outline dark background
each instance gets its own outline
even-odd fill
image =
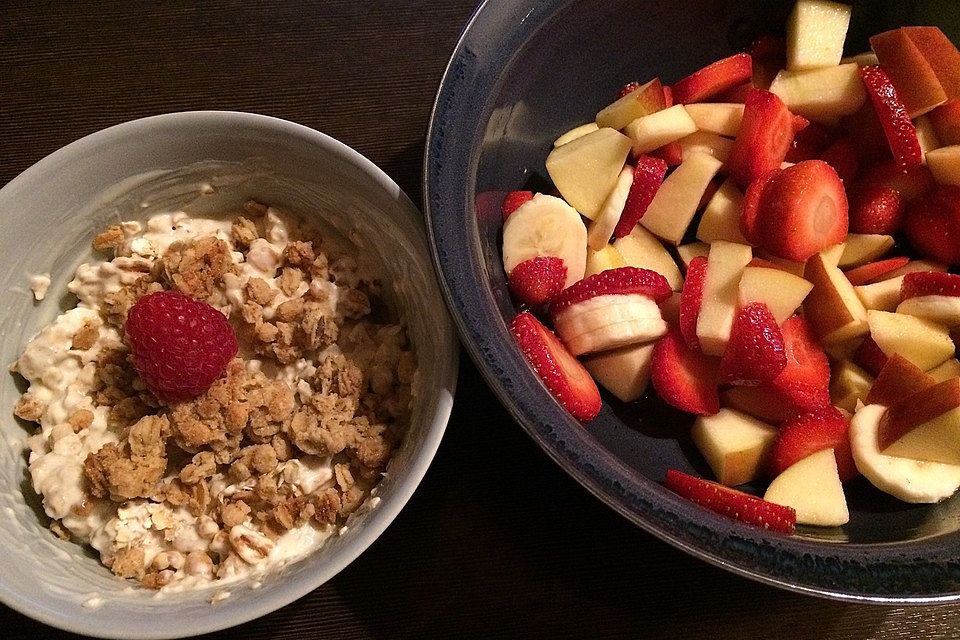
[[[377,542],[333,580],[302,599],[261,619],[209,638],[602,637],[695,638],[960,638],[960,606],[896,608],[830,602],[763,586],[702,563],[649,536],[595,500],[547,458],[500,407],[464,353],[454,413],[436,459],[410,503]],[[180,110],[219,109],[250,111],[289,119],[330,134],[358,150],[390,174],[418,205],[422,200],[420,177],[424,139],[434,94],[458,35],[474,8],[474,0],[323,1],[272,4],[250,0],[195,2],[0,2],[0,185],[38,160],[79,137],[133,118]],[[0,606],[0,634],[9,639],[70,637]]]

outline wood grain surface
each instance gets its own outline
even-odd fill
[[[960,605],[898,608],[830,602],[760,585],[700,562],[651,537],[599,503],[546,457],[499,406],[464,353],[454,414],[434,464],[406,509],[371,548],[334,579],[302,599],[262,619],[208,637],[219,638],[677,638],[960,638]],[[380,165],[417,202],[421,200],[420,175],[425,132],[435,91],[458,34],[474,9],[474,0],[262,2],[253,0],[64,2],[6,0],[0,4],[0,183],[5,183],[50,152],[84,135],[133,118],[178,110],[225,109],[257,112],[293,120],[339,138]],[[5,639],[71,637],[0,606],[0,633]]]

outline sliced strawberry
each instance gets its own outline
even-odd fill
[[[794,136],[789,149],[784,159],[789,162],[795,163],[805,160],[818,158],[830,145],[835,136],[832,132],[819,123],[809,122],[806,126],[798,130],[794,129]]]
[[[741,215],[739,223],[741,234],[750,244],[756,246],[760,244],[759,209],[764,197],[764,193],[769,184],[781,170],[776,168],[752,181],[745,192],[741,207]]]
[[[960,194],[960,187],[941,185],[912,205],[908,210],[904,226],[906,234],[914,248],[925,257],[941,262],[953,265],[960,265]]]
[[[748,90],[756,88],[752,81],[748,81],[718,94],[712,100],[723,103],[734,103],[743,104],[745,100]]]
[[[852,357],[852,362],[866,371],[874,377],[878,376],[880,372],[886,364],[888,359],[886,355],[869,334],[857,348]]]
[[[899,231],[903,223],[906,212],[906,204],[898,191],[888,185],[871,183],[854,190],[850,201],[849,222],[851,232],[862,234],[877,234],[892,235]]]
[[[829,362],[825,353],[818,343],[805,320],[800,316],[794,315],[784,321],[781,327],[786,356],[786,366],[779,376],[771,383],[765,386],[771,390],[774,400],[778,399],[799,412],[810,411],[830,404],[829,388],[830,374]]]
[[[679,329],[673,329],[661,338],[654,348],[651,369],[651,380],[656,391],[665,402],[681,410],[698,415],[711,415],[720,411],[717,375],[717,359],[705,355],[688,347]]]
[[[955,145],[960,144],[960,99],[954,99],[938,107],[928,114],[939,141],[944,145]]]
[[[666,279],[658,273],[648,269],[627,266],[614,269],[609,269],[580,280],[564,290],[555,299],[549,312],[555,316],[572,305],[602,295],[633,294],[645,295],[659,304],[670,298],[673,292]]]
[[[753,386],[772,381],[779,376],[786,366],[786,356],[782,332],[766,304],[762,302],[754,302],[740,309],[733,322],[729,341],[721,359],[719,367],[719,378],[721,382],[744,386]]]
[[[676,470],[672,469],[667,471],[665,485],[670,490],[712,511],[754,526],[787,534],[791,534],[795,531],[796,513],[793,508],[776,504],[717,483],[692,476]]]
[[[909,298],[932,295],[960,297],[960,275],[940,272],[916,272],[905,274],[901,286],[901,301]]]
[[[832,166],[845,185],[850,185],[858,175],[860,163],[856,142],[848,137],[841,137],[823,151],[819,158]]]
[[[522,353],[549,390],[565,409],[578,420],[588,421],[596,417],[602,406],[602,401],[595,382],[587,371],[564,347],[554,334],[529,312],[522,312],[513,319],[510,326],[511,331]]]
[[[794,136],[808,127],[812,123],[808,119],[798,114],[792,114],[792,128]]]
[[[811,412],[802,414],[784,422],[780,427],[770,455],[770,474],[775,477],[794,464],[812,454],[824,449],[833,448],[837,463],[840,480],[844,482],[854,478],[859,474],[852,456],[850,440],[848,435],[849,421],[839,410],[832,406],[826,406]]]
[[[826,248],[844,241],[848,230],[848,202],[843,185],[834,169],[828,164],[819,160],[808,160],[786,168],[777,173],[763,190],[757,215],[757,226],[761,247],[777,257],[802,262]]]
[[[759,89],[752,89],[747,92],[741,127],[732,147],[726,166],[729,174],[743,190],[754,180],[769,171],[780,167],[790,147],[793,136],[793,122],[791,114],[780,98],[768,91]]]
[[[639,82],[633,81],[623,86],[619,91],[617,95],[618,100],[624,97],[642,86]]]
[[[699,341],[696,332],[696,328],[702,301],[703,288],[707,267],[707,258],[699,255],[690,261],[681,293],[679,311],[679,329],[688,346],[695,351],[700,351]]]
[[[847,278],[852,285],[857,286],[868,284],[877,281],[882,276],[888,273],[904,266],[909,262],[909,258],[901,256],[865,264],[846,272]]]
[[[703,101],[717,94],[750,80],[752,76],[752,57],[746,53],[740,53],[717,61],[703,68],[672,85],[673,99],[678,104],[685,104]]]
[[[509,274],[508,283],[510,291],[518,301],[524,304],[536,306],[546,304],[555,298],[563,289],[567,273],[567,269],[562,258],[554,257],[538,256],[519,263]]]
[[[645,155],[639,157],[634,168],[633,181],[622,213],[613,233],[613,238],[618,239],[629,234],[643,216],[656,193],[662,183],[668,167],[666,162],[661,159]]]
[[[921,164],[923,156],[915,128],[889,77],[881,67],[874,65],[860,67],[860,74],[874,109],[878,116],[894,158],[900,166],[906,167]]]
[[[896,353],[889,357],[877,375],[865,400],[866,404],[881,404],[887,406],[891,406],[907,396],[936,385],[936,381],[917,366],[902,356]]]
[[[521,206],[528,201],[533,200],[534,194],[530,191],[512,191],[506,194],[501,207],[503,222]]]
[[[892,158],[890,150],[883,127],[877,114],[870,101],[866,100],[856,112],[841,118],[841,128],[847,136],[856,141],[862,166],[885,159]]]

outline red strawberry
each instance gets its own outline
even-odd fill
[[[754,180],[767,172],[780,167],[790,147],[793,136],[793,122],[791,114],[780,98],[768,91],[753,88],[747,92],[743,117],[740,130],[732,146],[726,167],[729,174],[741,188],[745,188]]]
[[[893,188],[901,195],[908,204],[928,193],[937,185],[928,167],[924,165],[903,168],[890,159],[872,165],[867,171],[863,184],[884,184]]]
[[[876,281],[883,275],[902,267],[909,262],[909,258],[905,257],[896,257],[865,264],[846,272],[847,278],[852,285],[857,286],[868,284]]]
[[[742,308],[734,319],[729,340],[719,365],[719,381],[736,385],[753,386],[774,380],[783,370],[786,365],[786,357],[783,336],[777,323],[766,304],[762,302],[754,302]]]
[[[510,329],[521,351],[534,370],[560,404],[578,420],[588,421],[596,417],[602,406],[602,401],[595,382],[587,371],[565,348],[553,333],[528,312],[521,312],[511,322]]]
[[[907,236],[914,248],[924,256],[942,262],[953,265],[960,265],[960,191],[960,187],[942,185],[916,202],[908,210],[904,227]]]
[[[633,179],[629,193],[619,220],[614,230],[613,237],[618,239],[629,234],[643,216],[656,193],[662,183],[667,170],[667,163],[660,159],[645,155],[638,158],[634,168]]]
[[[825,353],[816,340],[806,321],[800,316],[794,315],[784,321],[781,328],[786,356],[786,365],[780,375],[765,387],[770,389],[774,398],[799,411],[810,411],[830,404],[829,388],[830,374],[829,362]]]
[[[752,43],[748,51],[751,55],[753,61],[752,80],[752,86],[766,89],[770,86],[778,71],[786,66],[786,54],[785,43],[783,39],[767,35],[762,35]]]
[[[555,299],[549,312],[555,316],[572,305],[601,295],[634,294],[645,295],[659,304],[670,298],[673,292],[666,279],[658,273],[648,269],[627,266],[614,269],[609,269],[580,280],[564,290]]]
[[[752,81],[748,81],[732,88],[724,91],[713,98],[714,101],[722,103],[734,103],[743,104],[749,89],[756,88]]]
[[[784,159],[789,162],[795,163],[805,160],[818,158],[831,143],[834,136],[825,126],[810,121],[805,127],[794,131],[794,136],[789,149]]]
[[[702,300],[703,288],[707,266],[707,258],[703,256],[697,256],[690,261],[681,293],[679,311],[679,329],[688,346],[695,351],[700,351],[696,328]]]
[[[938,272],[916,272],[905,274],[901,286],[901,301],[909,298],[932,295],[952,296],[956,297],[960,296],[960,275]]]
[[[781,170],[777,168],[759,177],[751,182],[745,192],[741,207],[741,215],[739,223],[741,234],[750,244],[756,246],[760,244],[759,212],[764,192],[769,184]]]
[[[883,184],[872,184],[863,186],[853,192],[853,198],[850,203],[850,231],[854,233],[867,234],[882,234],[889,235],[897,233],[902,225],[905,215],[906,207],[902,197],[898,191],[891,187]]]
[[[630,93],[641,87],[641,84],[635,81],[632,81],[623,86],[619,91],[617,95],[617,99],[623,98]]]
[[[796,521],[796,512],[792,507],[782,506],[725,486],[671,469],[667,471],[665,484],[668,489],[712,511],[754,526],[789,534],[794,533]]]
[[[567,270],[563,260],[557,257],[538,256],[519,263],[509,274],[508,283],[511,292],[518,301],[524,304],[536,306],[548,303],[562,291],[566,280]]]
[[[877,114],[870,101],[866,100],[856,112],[841,118],[841,128],[847,136],[856,141],[861,164],[865,165],[870,163],[892,158],[883,127]]]
[[[853,355],[852,359],[853,363],[865,370],[874,377],[878,376],[880,372],[886,364],[888,359],[886,355],[869,334],[859,346]]]
[[[672,86],[673,98],[677,104],[684,104],[700,102],[717,94],[750,80],[752,76],[752,57],[746,53],[740,53],[717,61],[680,80]]]
[[[661,338],[654,348],[651,369],[651,378],[654,388],[662,399],[670,405],[687,412],[700,415],[712,415],[719,411],[719,396],[717,386],[717,360],[689,348],[678,329],[673,329]]]
[[[848,433],[849,423],[847,419],[839,410],[832,406],[827,406],[795,417],[783,423],[779,430],[770,455],[770,474],[775,477],[797,462],[818,451],[830,448],[834,449],[840,480],[844,482],[854,478],[859,474],[852,456]]]
[[[510,191],[506,196],[503,201],[501,209],[503,221],[506,221],[508,217],[526,202],[533,199],[534,195],[531,191]]]
[[[929,113],[929,117],[939,140],[944,145],[955,145],[960,144],[960,99],[953,99],[935,109]]]
[[[857,176],[860,161],[855,141],[848,137],[844,137],[837,140],[823,151],[819,158],[832,166],[845,185],[850,185]]]
[[[124,328],[126,340],[130,347],[134,367],[147,388],[162,401],[170,404],[191,399],[203,393],[219,378],[238,351],[238,343],[232,327],[223,314],[208,304],[176,291],[161,291],[141,297],[130,309]]]
[[[812,123],[808,119],[798,114],[792,114],[792,127],[794,136],[808,127]]]
[[[894,158],[900,166],[904,167],[922,164],[922,153],[915,128],[889,77],[880,66],[871,65],[860,68],[860,74],[871,102],[883,128],[884,133]]]
[[[818,160],[808,160],[786,168],[775,175],[763,190],[757,215],[757,224],[761,246],[776,257],[802,262],[824,249],[845,240],[848,229],[848,204],[845,190],[835,170],[825,162]]]

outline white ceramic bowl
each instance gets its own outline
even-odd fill
[[[144,218],[156,209],[186,204],[194,211],[227,209],[251,197],[303,214],[314,213],[367,250],[394,286],[387,296],[402,310],[420,362],[420,385],[411,427],[378,489],[380,503],[312,555],[260,580],[231,584],[229,598],[212,605],[208,602],[215,589],[159,595],[112,576],[90,552],[75,544],[58,540],[46,527],[26,471],[25,440],[29,431],[11,415],[20,390],[15,375],[6,375],[0,388],[0,422],[5,446],[0,448],[0,547],[4,556],[0,582],[0,602],[53,626],[99,637],[147,638],[191,636],[235,625],[265,614],[299,598],[335,575],[375,540],[404,506],[423,476],[439,444],[451,410],[456,379],[458,344],[437,286],[419,212],[396,184],[373,164],[342,143],[309,128],[270,117],[235,112],[188,112],[151,117],[112,127],[79,140],[46,157],[0,189],[0,218],[5,223],[0,239],[0,276],[5,297],[0,317],[0,347],[4,364],[13,362],[28,339],[72,302],[65,289],[77,264],[90,258],[90,240],[107,222]],[[34,303],[28,284],[30,274],[51,273],[51,291],[41,303]]]

